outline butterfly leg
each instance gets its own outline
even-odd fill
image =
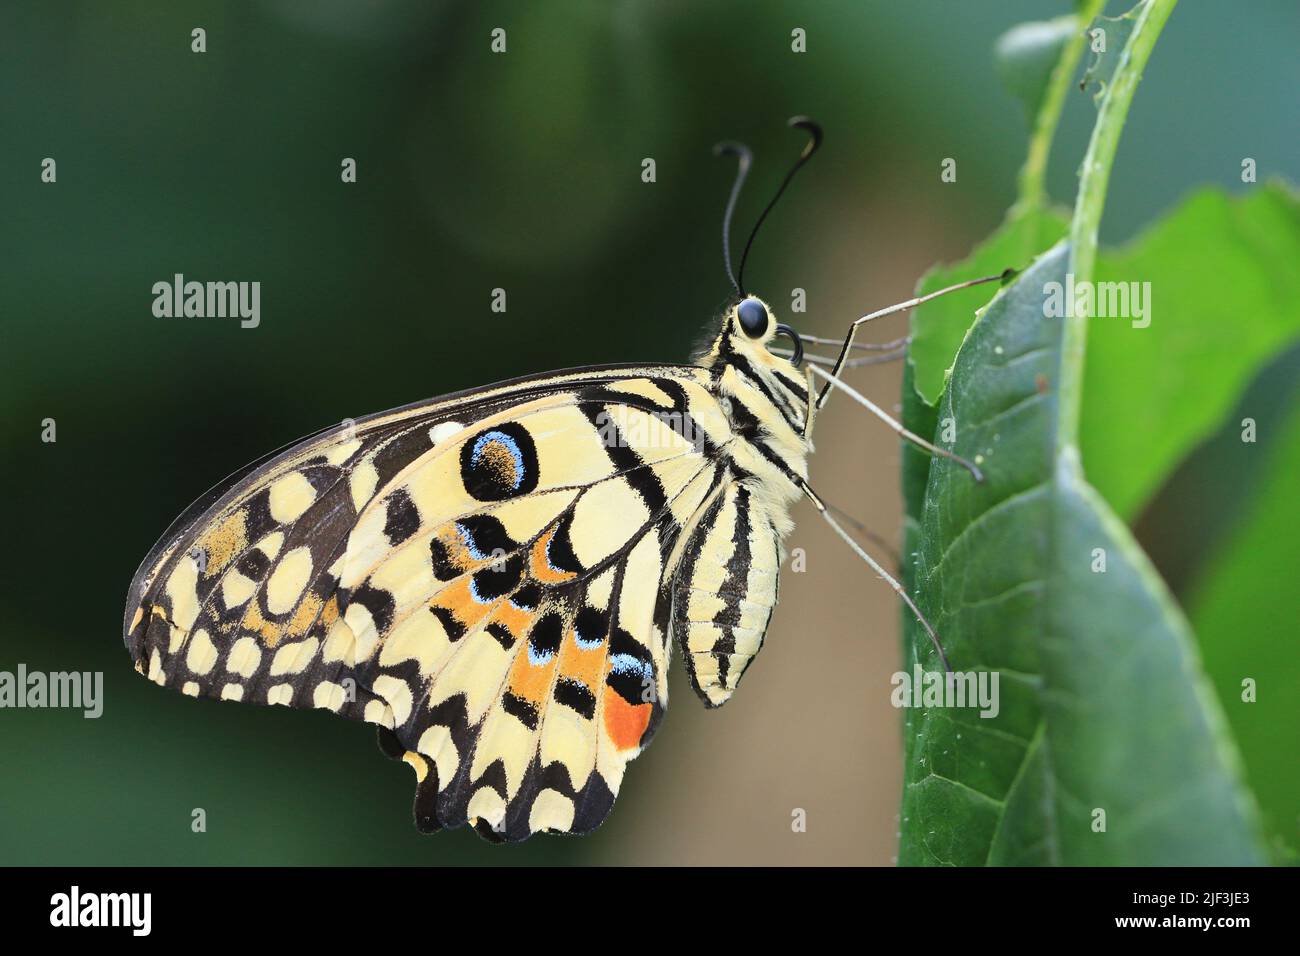
[[[882,537],[872,531],[862,522],[830,501],[823,502],[829,511],[864,537],[879,550],[885,552],[888,556],[892,567],[896,574],[901,565],[901,557],[896,549]]]
[[[989,276],[962,282],[928,294],[910,299],[906,301],[860,317],[851,324],[836,363],[831,372],[832,377],[837,376],[847,359],[848,354],[854,346],[854,340],[858,327],[877,318],[909,310],[916,306],[944,295],[981,284],[994,281],[1004,281],[1016,275],[1014,271],[1009,269],[996,276]],[[832,388],[829,382],[818,397],[818,408],[824,405]]]
[[[861,558],[876,572],[907,605],[929,636],[946,673],[953,673],[937,633],[901,584],[874,559],[861,546],[834,518],[825,504],[805,482],[800,482],[800,488],[822,517],[849,546]]]
[[[907,353],[906,346],[910,341],[910,337],[904,337],[889,343],[882,343],[879,348],[890,347],[882,354],[848,359],[843,363],[842,368],[855,368],[901,360]],[[802,360],[812,364],[828,367],[834,367],[837,360],[827,356],[805,353]],[[795,354],[792,350],[778,348],[772,349],[773,353],[789,359]],[[866,348],[866,345],[855,345],[855,347]],[[871,348],[878,351],[877,346],[873,344]]]
[[[827,380],[827,389],[834,387],[839,388],[878,417],[903,438],[933,454],[950,459],[969,471],[978,483],[983,481],[983,474],[974,463],[948,450],[935,445],[909,430],[860,393],[832,374],[816,366],[809,366],[810,370]]]
[[[911,339],[910,333],[885,343],[862,343],[852,342],[850,348],[866,351],[890,351],[904,347],[910,343]],[[822,345],[842,345],[841,340],[817,336],[801,333],[801,338],[807,343]],[[851,366],[853,362],[859,360],[849,359],[845,364]],[[828,359],[832,363],[836,360]]]
[[[805,367],[806,386],[808,399],[802,432],[805,441],[810,441],[817,409],[816,392],[816,380],[812,371],[811,365]]]
[[[853,368],[899,360],[907,354],[907,347],[911,341],[910,333],[885,343],[863,343],[853,342],[850,347],[857,350],[880,353],[889,353],[844,359],[841,368]],[[840,340],[805,334],[800,335],[805,342],[820,345],[842,345]],[[828,356],[816,355],[805,355],[807,359],[816,364],[834,368],[839,360]],[[786,355],[788,350],[774,350]]]
[[[856,357],[845,361],[843,368],[853,368],[886,363],[903,359],[907,354],[907,348],[912,340],[909,334],[887,343],[880,343],[864,344],[862,348],[868,348],[881,354]]]

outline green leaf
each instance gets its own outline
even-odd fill
[[[1027,22],[1014,26],[999,38],[995,47],[995,61],[1000,76],[1007,89],[1020,100],[1025,109],[1028,122],[1032,125],[1039,114],[1053,72],[1068,41],[1078,26],[1078,19],[1072,14],[1047,21]]]
[[[936,405],[944,388],[949,368],[977,312],[990,298],[989,288],[978,286],[928,302],[914,311],[911,324],[912,343],[909,350],[908,363],[912,368],[914,387],[928,405]],[[934,267],[925,274],[918,285],[919,296],[962,281],[988,275],[996,275],[1008,268],[1022,269],[1032,258],[1065,235],[1068,225],[1060,211],[1029,209],[1012,213],[998,229],[959,263]]]
[[[1122,517],[1131,522],[1180,461],[1215,430],[1260,367],[1300,333],[1300,273],[1291,265],[1300,260],[1300,202],[1284,185],[1273,182],[1238,199],[1208,188],[1193,195],[1127,247],[1099,253],[1097,282],[1149,282],[1153,309],[1148,327],[1133,327],[1135,319],[1095,318],[1090,323],[1080,441],[1091,482]],[[989,291],[978,287],[930,302],[914,311],[910,356],[915,387],[929,405],[937,403],[957,349]],[[918,285],[918,294],[1022,264],[1064,235],[1068,225],[1060,212],[1028,210],[1014,214],[963,262],[930,270]]]
[[[1131,522],[1183,458],[1218,428],[1260,367],[1300,334],[1300,204],[1281,184],[1269,184],[1235,200],[1212,188],[1197,192],[1126,248],[1098,255],[1097,282],[1149,282],[1151,307],[1149,327],[1136,327],[1126,318],[1093,318],[1089,324],[1080,442],[1090,480],[1119,514]]]
[[[1192,590],[1189,608],[1210,675],[1242,751],[1248,778],[1261,806],[1267,828],[1277,842],[1293,853],[1300,845],[1297,830],[1300,801],[1300,762],[1278,757],[1290,751],[1295,728],[1300,725],[1300,657],[1293,653],[1295,590],[1295,542],[1300,539],[1300,498],[1295,491],[1295,476],[1300,473],[1300,410],[1300,387],[1292,380],[1288,393],[1290,413],[1269,442],[1243,443],[1239,421],[1230,422],[1222,444],[1234,455],[1268,455],[1263,476],[1249,510]],[[1243,682],[1254,681],[1255,701],[1243,700]]]
[[[990,719],[969,708],[932,707],[907,711],[900,864],[1245,864],[1263,861],[1252,802],[1240,784],[1237,758],[1200,667],[1186,622],[1127,530],[1083,478],[1075,449],[1060,441],[1057,384],[1062,366],[1062,322],[1044,317],[1045,284],[1065,281],[1069,247],[1060,242],[990,303],[963,341],[930,434],[941,443],[946,422],[956,426],[955,452],[980,461],[987,477],[982,485],[944,458],[929,461],[918,511],[921,466],[909,450],[903,479],[909,510],[906,579],[942,637],[955,670],[997,674],[999,713]],[[935,656],[920,628],[909,622],[905,632],[908,671],[919,661],[936,670]],[[908,427],[925,429],[929,423],[912,394],[904,394]],[[1095,572],[1098,548],[1105,553],[1105,572]],[[1105,832],[1096,832],[1097,810],[1105,813]]]

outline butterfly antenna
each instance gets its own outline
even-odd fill
[[[713,152],[714,156],[733,155],[738,158],[737,174],[733,183],[725,210],[722,225],[722,240],[725,270],[738,296],[743,297],[744,293],[732,266],[730,239],[731,223],[740,192],[748,174],[752,161],[752,151],[742,143],[728,141],[714,145]]]
[[[759,216],[751,232],[742,254],[740,262],[738,288],[743,284],[743,276],[746,260],[760,227],[797,172],[812,156],[820,146],[823,138],[823,131],[819,124],[804,116],[794,116],[788,122],[788,126],[805,130],[810,134],[810,139],[785,177],[776,193]]]

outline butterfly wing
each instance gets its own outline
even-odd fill
[[[471,822],[489,838],[519,840],[539,831],[584,832],[598,825],[611,808],[627,762],[649,741],[666,703],[669,568],[681,528],[690,524],[718,481],[727,427],[699,368],[669,366],[594,369],[524,380],[397,410],[319,433],[236,475],[195,503],[157,543],[132,582],[124,630],[136,667],[156,682],[198,696],[324,709],[379,725],[387,750],[411,763],[417,774],[416,823],[425,830]]]

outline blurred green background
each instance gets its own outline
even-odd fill
[[[724,137],[748,141],[758,157],[738,215],[738,243],[803,142],[783,121],[804,112],[825,125],[825,148],[771,218],[746,270],[750,286],[800,329],[828,335],[860,312],[907,297],[927,265],[958,258],[996,226],[1011,199],[1027,136],[1019,104],[998,85],[991,47],[1011,24],[1067,12],[1069,2],[626,3],[263,2],[6,4],[0,11],[0,320],[6,508],[0,669],[103,671],[107,703],[98,721],[71,711],[0,710],[0,863],[890,863],[899,789],[898,715],[879,692],[897,665],[897,613],[889,594],[796,511],[810,571],[789,576],[763,658],[726,710],[705,715],[681,679],[655,745],[631,766],[610,821],[592,836],[492,848],[465,831],[421,838],[410,823],[411,771],[378,755],[370,728],[316,714],[192,701],[139,679],[120,642],[125,589],[140,558],[187,503],[236,467],[328,423],[513,375],[589,363],[682,359],[728,295],[717,234],[733,166],[710,158],[709,146]],[[1196,0],[1176,9],[1132,107],[1110,193],[1101,239],[1120,243],[1200,183],[1240,192],[1240,157],[1256,157],[1260,175],[1299,180],[1295,2]],[[812,473],[823,493],[894,541],[899,518],[896,443],[847,409],[835,407],[820,426]],[[261,281],[261,326],[243,330],[236,319],[155,319],[150,286],[179,272],[192,279]],[[1192,578],[1185,549],[1162,547],[1215,475],[1208,457],[1195,484],[1174,480],[1136,526],[1175,588]],[[1087,95],[1070,99],[1048,177],[1052,197],[1068,203],[1094,112]],[[898,368],[886,366],[859,379],[878,402],[897,403]],[[808,290],[808,315],[788,316],[791,288]],[[808,833],[790,833],[793,807],[808,810]],[[190,833],[192,808],[207,810],[208,833]],[[490,53],[489,32],[506,29],[508,53]],[[358,182],[340,182],[342,158],[357,159]],[[39,181],[44,157],[57,160],[57,184]],[[190,52],[192,28],[207,30],[207,53]],[[793,28],[807,30],[807,54],[790,52]],[[504,316],[488,309],[495,287],[508,291]],[[1265,382],[1258,390],[1276,406],[1290,393]],[[940,182],[940,162],[957,159],[957,182]],[[57,420],[57,443],[40,442],[44,418]],[[656,159],[657,182],[641,182],[643,158]],[[1249,487],[1220,479],[1223,496],[1247,495]]]

